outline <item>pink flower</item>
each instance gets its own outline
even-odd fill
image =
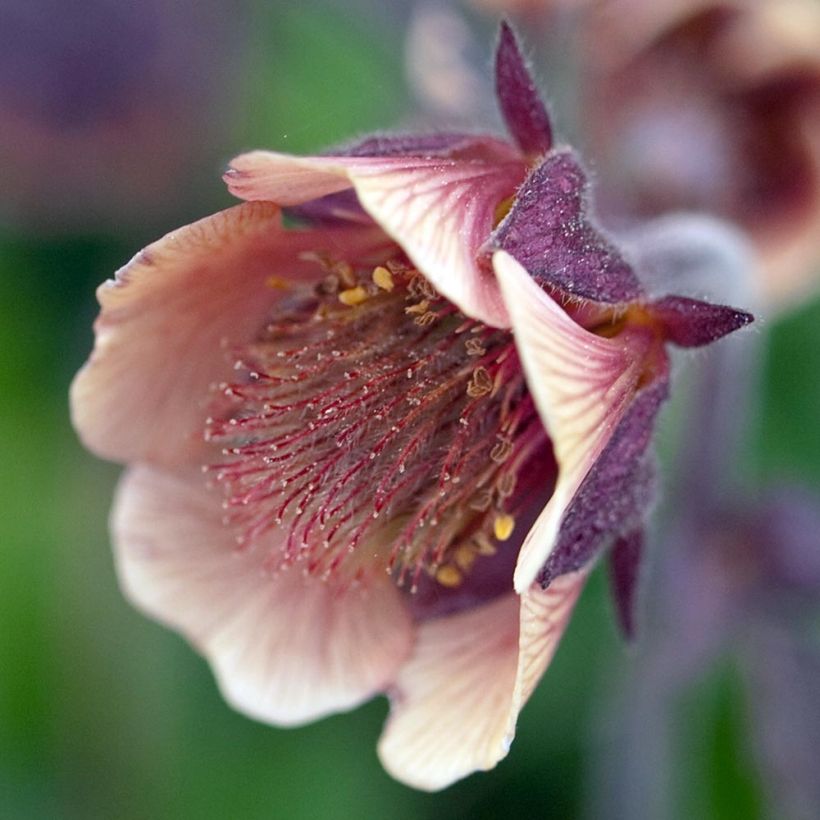
[[[353,707],[378,692],[388,692],[393,707],[378,750],[388,771],[413,786],[437,790],[506,756],[518,714],[549,663],[596,554],[614,540],[622,602],[630,600],[651,473],[647,453],[652,421],[667,388],[666,340],[686,346],[706,343],[750,321],[747,314],[678,297],[649,300],[630,267],[586,215],[584,174],[572,151],[553,148],[550,123],[510,31],[504,26],[496,61],[499,102],[516,144],[476,135],[373,137],[339,153],[302,158],[258,150],[234,160],[225,180],[245,203],[172,233],[142,251],[101,290],[95,351],[71,388],[74,422],[87,447],[104,457],[128,463],[112,516],[118,568],[125,593],[143,610],[185,634],[210,660],[227,701],[253,717],[284,726]],[[283,228],[280,207],[288,207],[305,227]]]

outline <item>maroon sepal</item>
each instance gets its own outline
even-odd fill
[[[552,288],[568,295],[602,303],[625,303],[640,298],[643,292],[635,272],[588,215],[586,176],[573,151],[553,152],[524,182],[510,211],[490,239],[492,245],[508,252],[543,286]]]
[[[681,347],[689,348],[706,345],[750,323],[754,320],[751,314],[726,306],[713,304],[681,296],[667,296],[650,304],[649,309],[653,316],[659,320],[664,327],[667,340]]]
[[[524,60],[515,36],[507,23],[502,21],[495,59],[495,81],[496,93],[501,112],[509,132],[524,154],[535,156],[545,154],[552,146],[553,138],[549,115]]]
[[[617,619],[624,636],[628,640],[634,639],[636,632],[636,617],[635,613],[641,561],[644,549],[644,531],[639,528],[617,539],[609,555],[609,564],[610,580]]]
[[[665,374],[638,391],[602,453],[598,457],[565,511],[555,546],[536,578],[544,589],[556,577],[588,565],[611,541],[613,535],[621,535],[642,527],[654,496],[655,466],[650,446],[656,417],[668,393],[668,379]]]

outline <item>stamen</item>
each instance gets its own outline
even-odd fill
[[[388,292],[392,291],[394,289],[395,285],[391,272],[385,266],[377,266],[372,273],[372,278],[375,285],[381,289]]]
[[[234,353],[239,380],[217,386],[222,410],[208,420],[204,437],[222,449],[226,459],[205,469],[224,487],[227,519],[239,532],[239,550],[275,543],[267,563],[273,571],[300,562],[308,573],[325,578],[346,568],[347,577],[356,578],[365,562],[380,561],[399,583],[415,589],[424,572],[446,588],[459,586],[479,558],[492,555],[512,536],[519,507],[532,490],[530,479],[515,496],[516,477],[525,472],[547,440],[526,386],[510,332],[491,328],[465,317],[403,259],[389,259],[382,265],[357,268],[320,253],[311,255],[329,274],[313,291],[294,292],[289,313],[277,315],[254,342]]]
[[[352,287],[339,292],[338,297],[339,301],[348,306],[354,306],[366,301],[369,295],[365,288],[359,285],[359,286]]]
[[[496,517],[494,521],[494,536],[500,541],[505,541],[509,539],[513,532],[515,524],[515,519],[510,514],[501,514]]]

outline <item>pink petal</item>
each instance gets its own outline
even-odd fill
[[[200,444],[211,383],[227,378],[231,368],[227,346],[238,345],[256,335],[274,303],[288,293],[288,281],[309,282],[324,275],[319,265],[297,259],[301,250],[327,250],[340,255],[358,255],[378,241],[376,228],[315,231],[283,231],[277,206],[267,203],[242,204],[175,231],[147,247],[97,291],[102,311],[97,321],[95,350],[73,383],[71,393],[73,421],[86,446],[103,457],[122,461],[143,460],[172,465],[195,455]]]
[[[126,474],[118,491],[112,521],[120,580],[126,595],[143,611],[184,634],[210,660],[224,696],[235,708],[257,719],[284,725],[298,724],[357,705],[390,684],[412,645],[412,625],[396,588],[381,574],[345,591],[292,570],[274,577],[261,569],[266,550],[238,553],[230,530],[221,524],[220,496],[205,489],[200,475],[167,472],[151,467],[137,467]]]
[[[494,265],[510,315],[516,342],[530,389],[544,425],[552,440],[559,471],[554,493],[522,545],[514,577],[515,589],[520,592],[528,589],[555,545],[563,516],[583,480],[606,445],[628,406],[644,368],[651,335],[644,331],[622,332],[617,338],[609,339],[592,334],[573,321],[535,282],[517,261],[503,251],[493,255]]]
[[[494,227],[497,207],[514,192],[525,176],[525,164],[507,145],[486,139],[455,157],[371,157],[323,156],[302,158],[260,150],[236,158],[225,178],[232,193],[247,200],[268,200],[284,205],[293,205],[353,186],[362,206],[403,249],[439,292],[469,315],[493,326],[508,326],[508,318],[492,272],[478,261],[478,254]]]
[[[379,755],[387,771],[412,787],[438,791],[474,771],[491,769],[508,753],[515,731],[518,714],[551,660],[584,582],[584,573],[575,573],[557,578],[546,591],[536,585],[519,599],[512,593],[484,606],[422,623],[419,629],[415,652],[399,674],[395,690],[391,693],[392,711],[379,745]]]

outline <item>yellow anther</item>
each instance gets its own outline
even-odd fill
[[[474,399],[491,393],[493,388],[493,381],[486,369],[482,367],[478,367],[473,372],[467,387],[467,395]]]
[[[418,316],[414,319],[414,323],[419,326],[426,327],[430,325],[435,322],[438,317],[438,314],[432,311],[428,311],[423,314]]]
[[[460,571],[455,566],[447,564],[441,567],[436,571],[435,579],[441,584],[446,587],[456,587],[460,585],[463,579]]]
[[[479,555],[486,556],[491,556],[497,554],[497,548],[484,534],[480,534],[474,537],[473,542]]]
[[[429,301],[425,299],[420,302],[409,306],[405,308],[405,313],[409,315],[416,314],[421,315],[427,312],[429,307]]]
[[[509,539],[513,532],[515,524],[515,520],[513,516],[505,513],[496,516],[493,527],[495,537],[500,541],[505,541]]]
[[[372,278],[375,285],[381,289],[389,292],[393,290],[395,285],[391,272],[385,266],[377,266],[372,273]]]
[[[474,548],[467,544],[463,544],[456,549],[453,557],[457,566],[463,571],[468,572],[471,568],[476,560],[477,554]]]
[[[499,435],[497,441],[491,450],[490,455],[491,460],[497,463],[501,463],[505,461],[513,451],[513,445],[509,438]]]
[[[342,290],[338,295],[339,301],[348,306],[354,306],[366,301],[369,295],[365,288],[360,285]]]
[[[465,346],[468,355],[473,356],[483,356],[486,352],[486,348],[477,337],[471,337],[466,340]]]

